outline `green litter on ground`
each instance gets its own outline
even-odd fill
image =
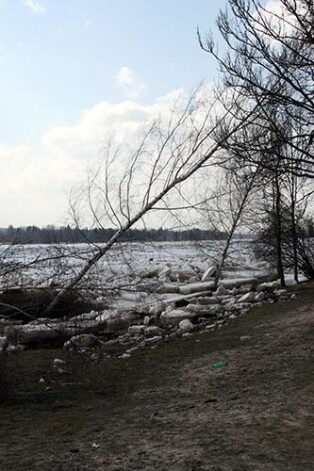
[[[219,369],[224,368],[228,366],[228,363],[226,362],[215,362],[217,363],[212,363],[212,367],[215,369]]]

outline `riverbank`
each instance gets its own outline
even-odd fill
[[[7,396],[0,407],[0,458],[2,471],[16,471],[28,469],[34,471],[117,470],[204,470],[227,471],[242,470],[311,471],[313,461],[313,357],[310,352],[313,341],[313,320],[314,284],[308,283],[299,287],[299,297],[289,301],[256,307],[249,313],[212,332],[204,331],[147,349],[136,351],[129,359],[109,358],[94,360],[76,352],[50,349],[25,351],[8,357],[2,380],[7,382]],[[58,372],[52,362],[57,357],[64,362],[63,373]],[[213,368],[214,363],[222,363],[221,368]]]

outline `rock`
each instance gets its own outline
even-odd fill
[[[205,296],[203,297],[192,298],[188,301],[192,304],[201,305],[205,306],[208,305],[219,304],[220,302],[220,301],[217,297],[213,296],[211,297]]]
[[[226,320],[224,319],[222,320],[220,320],[216,321],[216,324],[217,326],[222,325],[226,323]]]
[[[240,316],[245,315],[249,312],[249,308],[247,307],[246,308],[242,308],[239,312],[239,314]],[[246,305],[248,306],[248,304]]]
[[[113,319],[119,316],[119,312],[116,310],[104,310],[101,314],[96,317],[96,321],[97,321],[100,323],[106,323],[108,320]]]
[[[250,291],[239,298],[238,302],[241,303],[253,302],[255,301],[256,293],[251,291]]]
[[[117,339],[119,344],[126,346],[134,343],[134,340],[136,340],[137,340],[138,337],[136,336],[135,338],[128,333],[128,332],[124,335],[120,335]],[[143,336],[138,336],[141,337]]]
[[[150,316],[145,316],[143,321],[145,326],[148,326],[150,321]]]
[[[160,271],[160,268],[158,267],[153,267],[146,269],[140,272],[139,274],[140,278],[144,279],[145,278],[152,278],[157,277]]]
[[[128,332],[133,335],[139,335],[143,333],[146,328],[146,326],[144,325],[133,325],[128,328]]]
[[[163,329],[157,326],[151,325],[153,326],[150,326],[146,327],[144,331],[144,335],[147,337],[153,337],[162,335],[164,333]]]
[[[216,304],[208,306],[204,306],[193,304],[195,305],[188,305],[187,308],[190,311],[195,314],[196,317],[204,317],[204,318],[216,316],[216,314],[222,310],[223,309],[220,304]]]
[[[70,340],[65,343],[63,347],[69,348],[73,347],[80,348],[88,348],[94,346],[97,342],[97,338],[92,334],[80,334],[70,338]]]
[[[115,338],[117,339],[112,339],[107,341],[105,344],[106,346],[110,346],[115,345],[118,343],[119,343],[119,339]]]
[[[280,287],[280,279],[277,280],[268,282],[264,282],[259,285],[258,288],[260,290],[265,290],[265,289],[269,290],[273,290]]]
[[[45,379],[44,378],[40,378],[39,381],[40,385],[41,384],[45,383]]]
[[[252,284],[248,283],[249,284],[245,284],[241,285],[239,291],[243,294],[248,293],[252,291],[254,291],[254,286]]]
[[[69,371],[66,370],[62,368],[57,368],[56,372],[62,375],[69,374],[70,374]]]
[[[177,325],[181,320],[188,319],[186,318],[191,319],[195,318],[195,314],[188,311],[177,309],[169,311],[167,311],[163,312],[160,317],[162,323],[166,325]]]
[[[259,293],[255,295],[255,301],[258,302],[263,302],[265,298],[265,293],[263,291],[259,292]]]
[[[145,344],[151,345],[152,344],[156,343],[162,340],[162,337],[159,335],[156,336],[148,338],[145,339]]]
[[[215,293],[216,296],[224,296],[228,294],[228,292],[225,286],[224,285],[220,285],[217,289]]]
[[[164,308],[163,307],[162,305],[154,305],[149,308],[149,313],[153,316],[158,316],[162,313]],[[149,323],[149,319],[148,317],[148,321]],[[149,316],[144,316],[147,317]]]
[[[227,305],[233,302],[234,301],[235,303],[235,298],[231,295],[223,295],[225,296],[221,296],[220,295],[219,300],[222,305]]]
[[[134,347],[127,349],[125,353],[130,354],[131,354],[137,350],[138,350],[138,346],[134,346]]]
[[[189,338],[193,337],[192,333],[190,332],[185,332],[182,334],[182,338]]]
[[[179,329],[183,332],[191,332],[193,331],[195,327],[192,322],[188,319],[183,319],[185,320],[180,321],[179,325]]]
[[[109,332],[115,332],[127,329],[131,324],[134,320],[134,316],[131,313],[125,312],[124,313],[120,313],[120,314],[113,318],[108,319],[107,323],[106,324],[106,330]]]
[[[289,292],[288,291],[287,289],[277,289],[276,291],[275,289],[275,294],[279,296],[285,295]]]
[[[121,355],[117,358],[123,359],[127,359],[131,357],[132,356],[128,353],[125,353]]]
[[[219,304],[215,304],[217,305],[210,306],[209,310],[209,314],[212,315],[216,315],[224,311],[224,307],[223,307]]]
[[[19,351],[21,351],[25,348],[24,347],[19,345],[15,345],[9,344],[6,349],[6,352],[9,353],[15,353]]]
[[[214,266],[209,267],[202,276],[201,281],[206,281],[210,280],[210,278],[214,276],[217,270],[217,268],[214,264]]]
[[[247,311],[250,306],[250,303],[246,302],[241,302],[243,303],[237,303],[232,306],[233,309],[237,311],[243,311],[241,310]]]
[[[227,303],[225,304],[224,305],[226,309],[232,310],[235,306],[237,302],[236,298],[232,297],[233,298],[229,299]]]
[[[206,326],[205,329],[207,330],[211,330],[215,329],[216,325],[217,324],[210,324]]]

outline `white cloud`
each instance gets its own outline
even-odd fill
[[[46,9],[46,8],[42,0],[22,0],[22,2],[24,6],[29,8],[36,14],[41,14],[45,13]]]
[[[184,92],[182,90],[171,93],[149,105],[142,105],[136,102],[126,101],[115,104],[106,101],[98,103],[80,113],[77,123],[72,126],[56,126],[46,131],[41,138],[41,146],[39,152],[22,145],[11,147],[0,146],[0,198],[3,208],[0,218],[0,226],[33,224],[42,225],[51,223],[58,224],[64,224],[68,208],[67,195],[72,186],[86,179],[86,169],[91,166],[93,161],[98,160],[102,149],[109,135],[114,135],[118,141],[128,140],[132,141],[142,127],[152,119],[160,114],[166,115],[170,105]]]
[[[127,141],[145,125],[153,119],[160,115],[165,116],[169,109],[184,93],[183,88],[170,93],[163,97],[157,99],[154,103],[144,105],[134,101],[126,100],[115,104],[105,101],[99,103],[81,112],[77,124],[72,126],[57,126],[44,133],[42,140],[45,149],[52,149],[58,153],[70,155],[77,159],[89,159],[91,155],[97,156],[109,136],[114,136],[118,142]]]
[[[143,80],[140,76],[136,74],[127,66],[123,66],[116,75],[113,79],[116,85],[121,88],[124,92],[127,98],[132,99],[136,99],[147,90],[147,87]]]

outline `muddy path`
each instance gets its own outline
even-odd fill
[[[2,368],[2,403],[0,407],[0,471],[7,471],[98,471],[165,470],[260,471],[312,471],[314,458],[313,365],[314,284],[300,287],[300,295],[296,300],[255,308],[249,315],[234,320],[227,326],[213,332],[199,333],[189,339],[172,341],[152,350],[143,350],[126,360],[103,360],[93,361],[78,355],[55,350],[27,351],[10,358]],[[66,362],[66,372],[58,375],[52,367],[52,359],[62,357]],[[213,369],[214,362],[228,363],[224,368]]]

